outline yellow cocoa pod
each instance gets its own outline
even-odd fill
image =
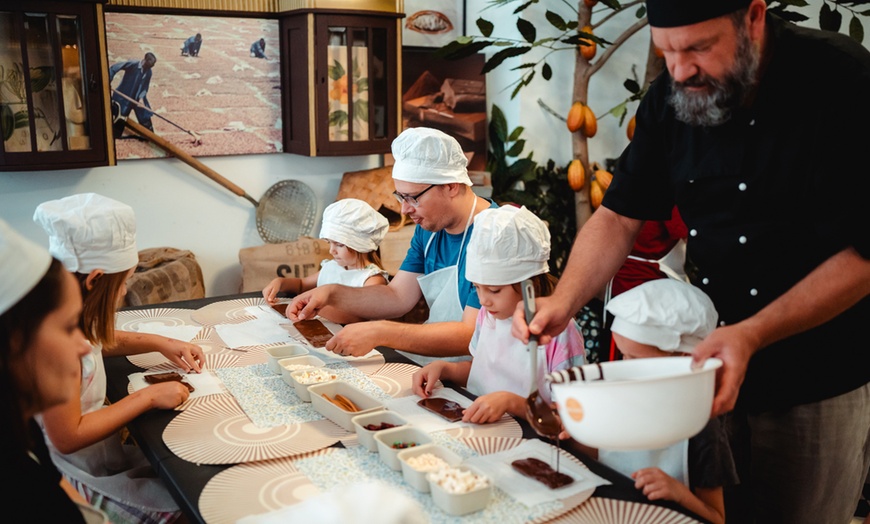
[[[584,40],[585,45],[580,45],[581,55],[587,60],[591,60],[596,55],[597,49],[597,45],[595,41],[589,40]],[[582,32],[589,34],[593,34],[591,26],[583,26]]]
[[[633,115],[629,121],[627,125],[626,132],[627,138],[628,138],[630,142],[633,138],[634,133],[636,125],[636,116]]]
[[[599,168],[593,172],[593,179],[601,186],[602,190],[606,191],[609,187],[611,183],[613,176],[610,172]]]
[[[576,192],[581,190],[585,183],[585,171],[582,162],[578,159],[574,159],[569,165],[567,173],[568,182],[571,188]]]
[[[585,105],[581,102],[578,101],[573,104],[569,111],[567,118],[567,126],[570,132],[575,132],[583,126],[585,114]]]
[[[583,121],[582,130],[583,134],[588,138],[594,137],[597,132],[597,120],[594,114],[591,109],[587,106],[585,106],[584,113],[584,117]]]
[[[604,196],[604,191],[599,183],[595,180],[590,180],[590,202],[594,211],[596,209],[600,206]]]

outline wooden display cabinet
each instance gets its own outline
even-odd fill
[[[105,72],[104,43],[101,0],[61,1],[29,0],[25,2],[0,2],[0,139],[0,171],[62,169],[108,165],[110,161],[110,146],[106,132],[107,123],[103,89]]]
[[[377,154],[387,153],[401,126],[401,111],[399,93],[401,48],[400,33],[401,8],[389,2],[353,2],[358,7],[373,7],[385,10],[356,11],[310,8],[292,10],[281,14],[282,48],[282,83],[284,87],[283,108],[285,151],[308,156],[327,156]]]

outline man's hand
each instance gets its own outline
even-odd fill
[[[708,358],[715,357],[723,360],[723,366],[717,371],[717,386],[712,408],[711,417],[717,416],[732,410],[735,405],[739,391],[747,370],[749,361],[753,355],[759,348],[759,344],[751,329],[747,329],[743,322],[729,326],[720,327],[715,330],[698,345],[693,349],[692,368],[699,369]]]
[[[289,303],[285,311],[285,315],[291,320],[294,321],[315,318],[323,307],[329,305],[331,284],[330,285],[320,286],[298,295]]]
[[[538,335],[538,345],[545,345],[564,331],[573,317],[569,309],[561,302],[552,296],[535,298],[536,313],[530,325],[526,323],[524,306],[521,300],[517,305],[513,318],[511,334],[524,343],[528,343],[530,334]]]
[[[378,345],[380,344],[377,329],[381,321],[369,321],[364,322],[349,324],[345,326],[334,336],[326,343],[325,349],[343,356],[363,356],[367,354]]]

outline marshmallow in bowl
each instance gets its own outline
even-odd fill
[[[449,464],[441,458],[431,453],[424,453],[419,455],[410,457],[406,459],[407,464],[416,470],[426,472],[432,472],[444,468],[449,467]]]
[[[307,385],[325,382],[336,379],[337,375],[322,368],[315,368],[308,370],[293,371],[292,376],[301,384]]]
[[[450,494],[459,494],[468,493],[488,486],[489,482],[485,477],[476,474],[470,471],[452,467],[447,467],[429,473],[427,476],[428,480],[437,484]]]

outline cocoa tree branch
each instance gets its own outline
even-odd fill
[[[616,15],[621,13],[627,9],[636,5],[643,4],[645,0],[636,0],[628,3],[623,4],[621,10],[612,10],[608,8],[609,13],[602,18],[600,21],[593,25],[593,29],[599,27],[605,23],[610,19]]]
[[[587,76],[591,77],[596,72],[601,68],[615,51],[617,49],[630,37],[639,31],[639,30],[648,25],[647,19],[645,17],[639,20],[620,34],[620,35],[595,62],[591,64]]]

